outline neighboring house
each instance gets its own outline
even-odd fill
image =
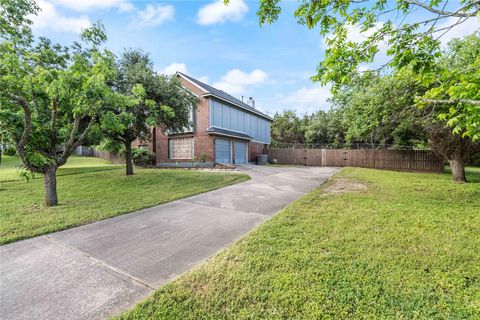
[[[256,161],[258,154],[266,153],[266,148],[270,142],[270,126],[273,119],[258,110],[253,106],[243,102],[224,92],[210,86],[182,73],[176,73],[184,87],[198,97],[197,105],[193,108],[192,119],[193,126],[181,133],[174,133],[164,132],[159,128],[153,128],[152,133],[152,140],[148,145],[149,149],[155,152],[157,164],[173,162],[189,162],[205,153],[207,161],[222,163],[243,164]]]

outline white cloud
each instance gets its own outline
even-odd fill
[[[237,22],[241,20],[248,10],[248,7],[244,1],[245,0],[230,0],[228,4],[229,5],[225,5],[224,0],[215,0],[215,1],[200,8],[197,14],[197,23],[201,25],[208,25],[220,23],[223,23],[227,21],[232,21]]]
[[[66,8],[81,12],[84,12],[92,10],[104,9],[113,8],[117,8],[121,12],[130,12],[134,10],[133,4],[125,0],[52,0],[56,3]]]
[[[301,113],[312,113],[321,110],[328,110],[330,107],[330,103],[326,100],[331,97],[330,88],[329,86],[316,86],[312,87],[303,87],[289,94],[285,95],[281,95],[275,99],[276,103],[276,107],[277,111],[281,111],[283,109],[294,109]]]
[[[455,26],[446,33],[439,39],[441,42],[442,46],[446,46],[448,42],[455,38],[461,38],[480,30],[480,18],[476,17],[472,17],[460,24]],[[446,19],[443,23],[438,25],[437,29],[442,29],[446,27],[450,26],[456,23],[459,18],[451,17]],[[441,31],[435,34],[437,37],[447,30]]]
[[[356,26],[350,25],[346,27],[347,31],[347,41],[355,42],[356,43],[360,43],[364,41],[369,37],[373,35],[378,30],[383,27],[384,23],[382,22],[377,22],[374,27],[362,32],[360,26]],[[327,40],[331,39],[333,38],[333,34],[327,34],[323,40],[323,44],[325,48],[327,45]],[[382,44],[386,44],[387,39],[386,39],[381,43],[380,47]]]
[[[183,63],[177,63],[175,62],[171,64],[162,69],[158,70],[161,73],[167,75],[172,75],[176,73],[178,71],[187,74],[188,72],[187,65]]]
[[[135,17],[128,27],[138,29],[149,27],[157,26],[167,21],[170,21],[174,19],[174,14],[175,8],[171,5],[156,5],[148,4],[144,10],[138,10]]]
[[[78,17],[67,17],[63,16],[58,12],[53,4],[47,1],[39,0],[37,3],[41,10],[36,16],[32,16],[31,19],[33,23],[33,30],[50,29],[56,31],[80,33],[82,29],[89,27],[91,23],[88,16],[82,15]]]
[[[257,69],[249,73],[248,72],[244,72],[238,69],[234,69],[227,72],[221,79],[221,80],[213,84],[213,87],[220,89],[231,94],[238,94],[245,93],[246,87],[263,83],[268,79],[268,74],[261,70]]]

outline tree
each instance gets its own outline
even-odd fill
[[[324,60],[318,66],[317,75],[312,78],[325,83],[331,82],[338,87],[350,81],[350,76],[355,73],[359,64],[372,62],[384,45],[388,47],[387,53],[391,58],[385,66],[401,67],[413,64],[417,70],[434,62],[440,51],[440,40],[449,30],[471,18],[475,18],[480,11],[480,2],[476,0],[460,0],[457,7],[445,1],[397,0],[388,2],[384,0],[368,1],[345,0],[345,1],[328,0],[322,1],[306,0],[301,2],[295,13],[298,23],[306,26],[310,29],[317,28],[322,36],[327,36],[326,42],[327,48]],[[272,23],[277,20],[281,12],[280,0],[260,0],[260,8],[257,14],[261,24]],[[350,32],[360,32],[365,40],[357,42],[349,38]]]
[[[399,146],[425,145],[427,140],[424,122],[427,115],[425,110],[421,110],[414,106],[414,96],[424,92],[423,87],[411,77],[402,75],[393,76],[389,75],[382,76],[375,73],[356,74],[350,83],[343,86],[335,92],[332,98],[333,106],[343,112],[342,122],[345,129],[345,138],[347,143],[388,144]]]
[[[369,1],[303,0],[295,11],[296,20],[310,29],[316,28],[326,39],[327,48],[324,59],[319,64],[312,80],[332,84],[333,92],[351,81],[360,64],[373,62],[381,49],[385,48],[389,59],[379,69],[391,67],[396,70],[406,67],[410,68],[416,75],[425,75],[424,79],[442,79],[442,90],[429,92],[422,102],[436,105],[443,104],[451,107],[450,111],[444,114],[455,132],[461,131],[474,140],[480,139],[479,121],[480,117],[480,99],[478,95],[479,63],[477,58],[467,69],[455,69],[450,72],[443,70],[437,74],[431,74],[440,71],[435,68],[436,60],[441,54],[441,38],[453,28],[471,19],[476,19],[480,12],[480,0],[462,0],[451,3],[447,1],[401,0],[387,1],[383,0]],[[260,0],[260,8],[257,13],[260,24],[271,23],[277,20],[281,12],[280,0]],[[360,33],[364,39],[359,41],[348,36],[353,33]]]
[[[425,72],[419,76],[420,80],[430,88],[423,96],[419,96],[417,100],[417,104],[423,107],[428,106],[433,106],[441,111],[440,116],[441,120],[448,120],[448,125],[453,127],[453,132],[469,138],[475,141],[480,139],[480,31],[461,39],[455,39],[448,43],[448,48],[436,61],[431,71]]]
[[[181,131],[189,125],[189,116],[196,101],[196,97],[183,88],[176,77],[169,78],[156,74],[149,56],[139,50],[126,50],[121,56],[118,62],[118,73],[116,79],[111,83],[116,93],[121,94],[123,98],[110,105],[102,115],[101,124],[102,131],[110,141],[124,146],[126,166],[126,175],[133,175],[132,142],[137,139],[145,141],[151,139],[151,127],[161,126],[163,130]]]
[[[431,148],[443,156],[449,162],[452,173],[452,180],[458,182],[466,182],[465,166],[469,164],[475,154],[480,152],[480,143],[472,141],[472,139],[468,137],[463,137],[457,134],[453,134],[442,122],[433,122],[427,127],[427,131],[429,138],[429,143]]]
[[[29,27],[31,22],[25,17],[29,14],[36,14],[38,9],[33,1],[23,0],[15,1],[1,1],[0,6],[1,17],[0,24],[1,36],[0,55],[0,126],[8,132],[26,169],[44,175],[45,199],[45,206],[53,206],[58,204],[56,180],[56,170],[65,163],[77,146],[82,143],[96,122],[100,110],[113,94],[106,82],[114,78],[115,72],[113,55],[109,51],[100,49],[100,45],[107,39],[102,24],[97,24],[81,33],[82,43],[75,43],[70,47],[60,46],[45,38],[35,40]]]
[[[380,76],[369,73],[357,77],[349,84],[344,86],[333,96],[334,106],[343,111],[343,123],[347,142],[380,143],[392,143],[398,145],[428,145],[433,150],[447,159],[452,170],[452,177],[454,181],[465,182],[465,167],[470,161],[473,155],[480,151],[480,143],[474,141],[470,138],[455,134],[446,126],[444,120],[438,118],[443,109],[425,108],[419,109],[414,104],[415,96],[422,96],[428,89],[415,79],[411,71],[405,69],[395,75]]]
[[[422,84],[426,86],[425,93],[417,96],[417,105],[434,113],[439,120],[443,123],[447,120],[448,125],[453,127],[453,135],[449,130],[445,131],[438,123],[432,123],[427,128],[431,147],[442,155],[449,161],[452,172],[453,181],[465,182],[465,167],[476,153],[480,151],[480,103],[474,102],[480,99],[480,33],[477,32],[462,39],[455,39],[450,42],[447,49],[436,61],[431,71],[422,74],[418,77]]]
[[[339,108],[333,108],[328,111],[319,111],[312,116],[305,130],[305,138],[307,143],[314,144],[330,144],[337,147],[342,147],[345,143],[345,135],[346,129],[343,125],[343,109]]]
[[[307,120],[300,119],[293,110],[286,110],[282,113],[275,113],[273,118],[274,120],[271,126],[271,130],[272,146],[274,147],[281,144],[286,143],[305,143],[305,136],[304,132],[306,128],[305,123]]]

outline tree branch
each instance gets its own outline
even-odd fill
[[[480,106],[480,100],[466,99],[432,99],[416,97],[421,101],[430,104],[436,105],[441,104],[454,104],[463,103],[476,105]]]
[[[442,16],[446,16],[463,17],[463,18],[468,17],[474,17],[476,14],[477,9],[473,12],[468,13],[462,12],[469,8],[469,7],[479,3],[479,1],[475,1],[466,5],[460,9],[454,12],[446,11],[438,9],[436,9],[419,1],[415,0],[404,0],[405,2],[410,4],[413,5],[418,6],[431,12]]]
[[[64,149],[61,159],[58,160],[57,165],[60,166],[66,163],[67,159],[76,148],[81,145],[89,132],[96,121],[96,116],[92,116],[87,126],[79,138],[75,142],[75,136],[78,130],[80,123],[81,118],[75,118],[74,127],[72,130],[70,137]]]
[[[50,134],[50,149],[49,151],[51,156],[55,156],[56,154],[56,145],[57,141],[56,136],[57,138],[56,131],[56,127],[57,111],[58,105],[57,107],[58,102],[56,97],[54,97],[52,101],[51,123]]]
[[[19,105],[23,109],[24,113],[24,128],[20,140],[16,141],[17,151],[23,163],[30,171],[39,173],[44,172],[40,169],[29,162],[25,149],[25,147],[29,140],[31,134],[32,124],[31,117],[32,117],[30,108],[27,102],[23,97],[17,96],[12,94],[11,97],[13,101]]]

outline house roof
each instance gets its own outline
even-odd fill
[[[248,135],[244,133],[232,130],[225,129],[212,126],[207,129],[207,133],[211,134],[215,134],[225,136],[250,140],[254,139]]]
[[[270,121],[274,121],[271,117],[247,104],[240,100],[221,90],[215,88],[183,73],[177,71],[177,74],[204,90],[207,93],[203,96],[208,96],[210,95],[221,100],[222,100],[258,115]]]

